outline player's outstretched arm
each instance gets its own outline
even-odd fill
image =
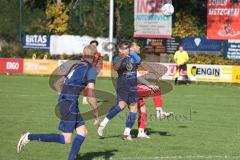
[[[93,83],[88,83],[87,87],[88,89],[88,95],[89,99],[88,99],[90,104],[93,108],[94,110],[94,114],[95,118],[94,125],[97,125],[99,122],[99,114],[97,106],[96,96],[95,91],[95,84]]]
[[[150,88],[155,92],[155,91],[159,91],[159,87],[153,83],[150,82],[143,77],[141,76],[139,77],[137,78],[139,79],[137,79],[139,83],[140,83]]]
[[[55,88],[58,94],[60,94],[61,91],[63,86],[65,77],[63,75],[61,78],[57,79],[57,80],[54,84],[54,88]]]

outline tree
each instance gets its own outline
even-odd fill
[[[184,38],[182,37],[196,36],[200,35],[201,32],[199,31],[201,30],[198,26],[198,20],[197,18],[192,16],[193,15],[188,14],[184,11],[178,11],[180,12],[176,13],[176,19],[174,25],[173,32],[173,36],[178,37]]]
[[[68,6],[67,6],[63,3],[55,3],[53,4],[49,3],[46,10],[47,19],[48,21],[47,26],[50,33],[57,34],[62,34],[66,32],[68,27],[68,22],[69,18],[68,14],[69,10]]]

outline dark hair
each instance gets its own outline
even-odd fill
[[[90,45],[94,43],[96,43],[97,47],[98,45],[99,44],[97,40],[92,40],[90,43]]]
[[[130,48],[131,44],[131,42],[127,41],[123,41],[118,44],[118,48],[123,49]]]
[[[133,45],[138,44],[137,41],[132,41],[130,45],[130,47],[135,46]]]

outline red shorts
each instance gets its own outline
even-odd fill
[[[160,90],[156,92],[153,92],[151,88],[147,87],[146,85],[138,84],[137,86],[137,90],[139,97],[138,106],[139,108],[142,107],[145,103],[143,99],[144,98],[150,98],[148,97],[152,96],[154,97],[154,101],[155,107],[161,107],[162,103],[162,98]]]

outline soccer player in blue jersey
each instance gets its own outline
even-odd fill
[[[84,140],[87,135],[87,130],[85,126],[84,120],[83,120],[79,111],[78,104],[78,100],[79,96],[83,89],[87,87],[89,89],[88,92],[89,101],[93,108],[94,108],[95,120],[98,121],[98,113],[96,100],[94,90],[95,86],[96,74],[96,68],[91,65],[95,57],[96,52],[96,48],[91,46],[85,46],[83,53],[83,59],[73,65],[66,76],[63,76],[64,80],[58,100],[58,105],[60,110],[61,118],[59,126],[59,130],[61,131],[61,134],[33,134],[28,132],[22,135],[18,143],[17,152],[20,153],[25,145],[31,141],[52,142],[63,144],[71,143],[72,135],[75,129],[77,133],[73,141],[72,146],[67,160],[75,160],[82,144]]]
[[[102,137],[103,135],[103,131],[109,121],[125,108],[128,104],[129,106],[130,111],[129,113],[126,122],[126,127],[123,134],[123,139],[126,140],[132,140],[130,133],[131,130],[135,122],[136,118],[138,98],[137,87],[137,68],[140,63],[141,63],[141,59],[136,52],[131,52],[130,54],[130,48],[133,43],[127,42],[121,42],[118,47],[118,51],[119,51],[118,55],[113,58],[113,66],[114,70],[116,70],[118,74],[116,92],[117,90],[117,98],[118,104],[111,109],[102,122],[101,122],[97,131],[99,136]]]

